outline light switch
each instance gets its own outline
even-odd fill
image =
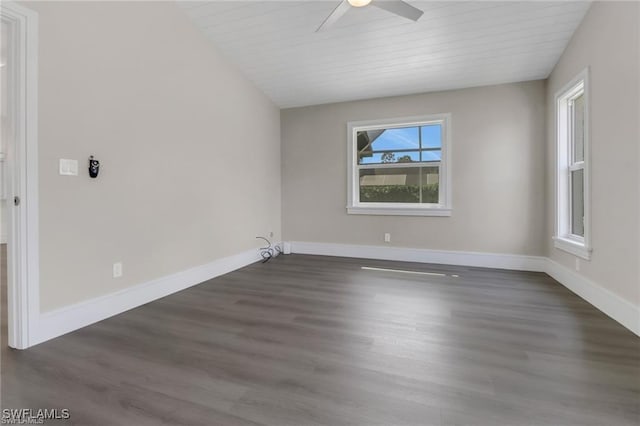
[[[69,159],[59,159],[59,175],[78,176],[78,161]]]

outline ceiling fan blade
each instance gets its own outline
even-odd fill
[[[407,18],[411,20],[416,21],[423,15],[423,11],[401,0],[374,0],[371,4],[377,7],[385,10],[400,16]]]
[[[323,31],[331,26],[347,12],[351,7],[347,0],[343,0],[338,5],[332,12],[318,28],[316,31],[317,32]]]

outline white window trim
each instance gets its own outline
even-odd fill
[[[554,247],[589,261],[592,252],[591,237],[590,208],[591,204],[590,195],[590,108],[589,69],[586,68],[555,94],[556,148],[556,214],[554,242]],[[565,138],[568,132],[567,121],[560,118],[568,115],[567,101],[575,96],[578,91],[583,91],[584,101],[584,161],[577,167],[572,161],[572,143],[561,143],[561,138]],[[570,215],[571,202],[570,197],[570,171],[582,167],[584,180],[583,186],[584,196],[584,237],[571,234]]]
[[[375,120],[349,122],[347,138],[348,188],[348,199],[347,210],[348,214],[382,215],[431,216],[451,216],[452,212],[451,176],[451,113],[420,116]],[[385,128],[395,128],[424,125],[434,122],[442,122],[442,143],[440,169],[439,203],[417,205],[413,203],[359,203],[359,179],[357,175],[359,169],[355,164],[357,146],[355,142],[357,131]],[[397,167],[420,167],[418,164],[411,166],[403,164]]]

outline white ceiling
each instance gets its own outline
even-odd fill
[[[549,2],[423,1],[407,0],[425,12],[417,23],[372,6],[351,9],[333,28],[317,34],[316,29],[337,5],[340,0],[322,1],[234,1],[180,2],[181,6],[197,25],[240,69],[278,105],[282,108],[495,84],[547,78],[591,3],[561,1]]]

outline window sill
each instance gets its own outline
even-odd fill
[[[592,248],[588,248],[583,244],[569,239],[558,237],[553,237],[554,243],[555,248],[559,249],[584,259],[590,261]]]
[[[351,206],[347,208],[348,214],[373,215],[383,215],[420,216],[449,217],[453,214],[451,208],[435,208],[413,207],[375,207],[355,206]]]

